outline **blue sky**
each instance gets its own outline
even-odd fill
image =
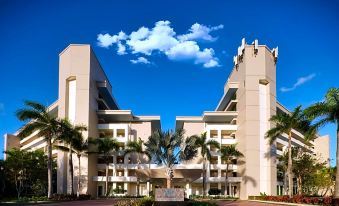
[[[339,1],[215,1],[171,1],[165,2],[153,1],[11,1],[1,0],[0,5],[0,132],[0,152],[3,148],[3,134],[13,132],[23,124],[14,117],[14,112],[22,106],[22,101],[26,99],[35,100],[48,105],[57,99],[58,77],[58,55],[68,44],[75,43],[91,44],[112,84],[114,95],[122,109],[132,109],[135,114],[144,115],[161,115],[162,127],[167,130],[174,127],[176,115],[199,115],[205,110],[214,110],[223,93],[223,86],[232,68],[232,60],[243,37],[250,43],[255,39],[271,48],[279,46],[279,57],[277,65],[277,90],[278,100],[291,110],[299,104],[306,106],[322,99],[328,88],[339,87],[338,75],[339,37]],[[331,125],[321,129],[320,134],[331,134],[331,157],[335,158],[335,127]],[[150,40],[145,46],[140,40]]]

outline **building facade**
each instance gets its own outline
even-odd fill
[[[224,93],[215,111],[206,111],[200,116],[176,116],[176,129],[185,129],[185,136],[198,135],[206,131],[207,137],[219,141],[221,146],[237,144],[237,148],[243,153],[244,157],[230,166],[228,173],[230,185],[224,186],[226,167],[216,149],[212,153],[212,158],[207,165],[207,191],[211,188],[218,188],[242,199],[246,199],[251,195],[257,195],[261,192],[274,195],[282,192],[282,182],[277,180],[277,162],[276,157],[282,154],[287,145],[287,135],[282,135],[272,147],[265,138],[265,132],[273,126],[269,121],[270,117],[278,112],[289,112],[276,99],[276,73],[277,49],[270,50],[266,45],[258,45],[257,41],[249,45],[243,41],[234,60],[234,67],[224,87]],[[116,138],[120,145],[119,150],[113,153],[109,166],[109,181],[111,192],[132,195],[137,195],[137,182],[140,181],[139,189],[141,195],[148,195],[158,187],[165,187],[166,183],[164,167],[150,163],[146,157],[141,158],[141,164],[137,165],[136,157],[132,155],[123,156],[123,151],[128,141],[134,141],[140,138],[145,141],[154,131],[161,129],[160,116],[144,116],[134,115],[131,110],[121,110],[112,94],[111,85],[94,53],[89,45],[71,45],[59,54],[59,91],[58,100],[48,107],[51,114],[61,118],[66,117],[73,123],[86,125],[88,129],[83,136],[92,138],[111,137]],[[81,193],[87,193],[93,196],[100,196],[105,194],[105,165],[101,156],[96,154],[91,154],[81,158],[81,176],[77,176],[80,168],[74,167],[75,190],[77,177],[81,178]],[[174,187],[185,188],[186,196],[203,194],[201,173],[202,167],[202,158],[198,157],[191,161],[182,163],[175,166],[173,183]],[[302,134],[297,131],[293,131],[293,145],[307,148],[309,152],[326,160],[329,159],[329,136],[320,137],[314,141],[310,145],[306,145]],[[68,155],[64,152],[55,150],[52,155],[57,161],[57,193],[64,193],[70,192],[70,181],[68,169]],[[46,144],[42,138],[35,134],[20,140],[15,134],[5,134],[5,150],[15,147],[32,150],[40,149],[45,150]],[[73,157],[74,165],[78,165],[76,157]],[[116,187],[121,192],[113,191]]]

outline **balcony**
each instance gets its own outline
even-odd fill
[[[137,177],[131,176],[126,177],[124,176],[109,176],[108,179],[109,182],[137,182]],[[93,181],[104,182],[106,181],[106,176],[93,176]]]
[[[213,170],[219,169],[224,170],[226,170],[227,165],[225,164],[219,164],[221,165],[217,164],[210,164],[210,169]],[[237,168],[237,165],[231,164],[230,164],[228,169],[229,171],[234,170],[238,169]]]
[[[209,177],[208,179],[207,177],[207,182],[212,183],[218,183],[222,182],[221,183],[225,182],[225,177]],[[231,183],[238,183],[242,181],[242,177],[228,177],[228,182]],[[200,177],[200,178],[194,181],[194,183],[202,183],[202,177]]]
[[[237,140],[232,138],[222,138],[221,140],[221,144],[226,145],[236,144],[237,142]]]

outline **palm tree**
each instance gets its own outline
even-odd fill
[[[339,162],[339,149],[338,151],[339,143],[339,88],[330,88],[326,94],[324,100],[320,102],[316,103],[312,105],[306,109],[305,110],[306,115],[312,119],[312,120],[317,119],[315,126],[318,128],[330,123],[333,123],[337,125],[337,141],[336,160],[336,164],[338,168]],[[337,170],[336,173],[335,189],[335,193],[334,196],[339,199],[339,170]]]
[[[129,154],[136,154],[137,156],[137,168],[140,169],[140,165],[141,161],[140,160],[140,156],[145,155],[148,157],[148,158],[150,162],[151,157],[147,151],[143,150],[143,142],[140,137],[137,141],[130,141],[127,143],[124,156],[128,155]],[[141,178],[137,177],[137,195],[140,196],[139,186],[140,184],[140,179]]]
[[[145,144],[147,152],[151,155],[155,162],[159,165],[164,165],[166,168],[167,184],[167,188],[171,188],[172,178],[174,177],[173,172],[173,168],[178,162],[183,161],[187,161],[193,159],[197,154],[197,148],[195,147],[193,138],[188,138],[184,141],[184,130],[176,130],[175,132],[169,131],[164,131],[158,130],[153,133],[148,139],[148,140]]]
[[[61,119],[60,122],[61,133],[58,139],[68,145],[68,150],[69,156],[68,158],[69,170],[71,178],[71,193],[73,196],[74,192],[74,172],[72,155],[73,153],[73,145],[74,139],[81,138],[82,138],[82,132],[87,130],[87,127],[82,125],[72,125],[69,121],[68,119]]]
[[[110,159],[112,157],[111,152],[116,151],[118,148],[118,143],[116,139],[111,137],[104,137],[102,138],[97,138],[93,140],[90,141],[90,143],[97,145],[97,152],[103,155],[104,160],[106,165],[106,180],[105,187],[106,195],[107,197],[109,193],[108,186],[108,171]]]
[[[291,143],[292,139],[292,130],[294,129],[304,133],[305,140],[307,141],[313,139],[315,136],[315,131],[316,133],[315,127],[312,126],[310,121],[307,118],[301,108],[301,106],[297,106],[291,113],[286,113],[280,112],[270,118],[270,121],[276,125],[266,132],[266,138],[269,138],[269,143],[274,145],[275,140],[281,135],[285,133],[288,135],[288,165],[287,169],[288,181],[288,193],[290,197],[294,194],[292,189],[293,187],[292,166],[292,153],[291,149],[292,145]]]
[[[17,110],[16,113],[17,118],[21,121],[29,121],[24,127],[20,129],[18,136],[22,138],[26,137],[34,133],[34,132],[38,132],[37,135],[44,138],[47,143],[47,149],[48,161],[47,165],[48,173],[48,198],[51,198],[52,194],[52,144],[54,140],[58,137],[60,126],[57,118],[53,116],[49,113],[48,108],[41,104],[33,101],[24,101],[25,108]]]
[[[77,138],[74,139],[73,144],[73,150],[76,155],[77,155],[78,159],[78,179],[77,186],[78,184],[77,191],[77,197],[81,196],[80,195],[80,191],[81,183],[80,178],[81,180],[81,156],[83,156],[87,154],[89,149],[88,141],[86,139],[85,141],[82,135]]]
[[[211,139],[207,140],[206,131],[199,136],[197,136],[195,135],[191,137],[195,139],[195,146],[198,148],[200,148],[200,154],[203,159],[203,166],[202,170],[203,176],[203,195],[204,197],[206,193],[205,189],[206,183],[206,162],[207,160],[210,161],[212,156],[211,155],[211,148],[209,147],[214,147],[218,149],[220,149],[220,144],[218,141]]]
[[[283,178],[285,196],[287,192],[287,177],[288,159],[288,151],[284,151],[284,153],[276,159],[278,159],[277,169],[281,171],[283,174]],[[296,156],[298,148],[297,147],[293,147],[292,150],[292,157]],[[294,161],[293,157],[292,159],[292,163]]]
[[[225,161],[226,162],[226,166],[225,183],[225,196],[227,195],[228,177],[228,172],[229,164],[232,164],[232,160],[236,160],[244,156],[241,152],[236,149],[236,144],[232,144],[234,145],[229,145],[221,148],[221,159]]]

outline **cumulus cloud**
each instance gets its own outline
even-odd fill
[[[178,40],[174,37],[176,33],[174,32],[173,28],[170,27],[170,22],[168,21],[160,21],[155,24],[155,26],[152,30],[147,32],[145,31],[140,32],[141,28],[137,31],[137,35],[135,34],[130,36],[130,40],[127,40],[127,45],[129,45],[132,51],[132,53],[140,53],[144,54],[149,55],[154,51],[157,50],[161,52],[165,52],[166,51],[177,44],[178,44]]]
[[[169,50],[166,53],[169,59],[178,61],[183,60],[193,60],[195,64],[203,64],[204,67],[208,68],[212,67],[219,66],[218,59],[214,57],[214,50],[205,48],[206,49],[202,50],[200,48],[197,44],[197,42],[191,41],[183,41],[185,42],[181,42],[173,47]]]
[[[121,40],[126,40],[127,36],[124,32],[120,31],[117,35],[111,35],[107,33],[105,34],[98,34],[97,39],[98,42],[98,46],[102,47],[107,48],[111,46],[115,43],[121,43]]]
[[[194,23],[189,30],[190,33],[178,36],[178,39],[182,41],[193,40],[201,40],[210,41],[214,41],[218,38],[210,36],[210,32],[218,30],[223,29],[223,25],[222,24],[214,27],[209,27],[198,23]]]
[[[130,60],[131,63],[134,64],[150,64],[151,62],[147,59],[144,57],[138,57],[138,58],[134,60]]]
[[[313,79],[316,75],[317,74],[314,73],[310,74],[306,76],[298,78],[296,82],[294,83],[292,87],[284,87],[280,88],[280,91],[283,92],[287,92],[295,90],[296,88],[300,86]]]
[[[123,55],[129,53],[134,54],[151,55],[156,53],[159,54],[164,54],[169,60],[178,61],[191,61],[195,64],[201,64],[202,66],[207,68],[220,66],[219,60],[215,55],[213,48],[202,48],[197,44],[200,40],[208,42],[212,42],[217,40],[217,37],[213,37],[210,33],[223,28],[223,25],[214,26],[214,27],[207,26],[197,23],[193,24],[187,34],[177,35],[169,21],[157,21],[152,29],[143,26],[127,35],[122,31],[115,35],[105,34],[99,34],[97,38],[98,42],[98,46],[108,48],[114,44],[116,44],[118,55]],[[133,63],[142,63],[147,64],[145,60],[149,63],[147,59],[143,57],[138,57],[140,58],[130,61]]]

